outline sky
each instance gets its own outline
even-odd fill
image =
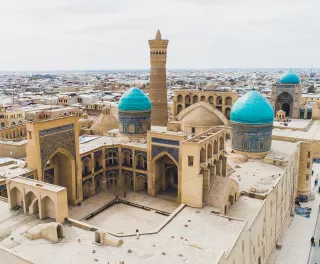
[[[312,64],[320,69],[320,0],[173,0],[53,0],[0,0],[0,71],[98,70],[119,69],[149,69],[149,52],[148,39],[154,38],[157,30],[160,29],[163,38],[169,39],[167,69],[204,68],[310,68]]]

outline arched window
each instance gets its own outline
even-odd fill
[[[132,167],[132,154],[128,151],[124,151],[122,154],[122,166],[131,167]]]
[[[178,95],[177,100],[178,102],[182,103],[183,101],[183,96],[182,95]]]
[[[198,101],[198,97],[199,96],[195,95],[193,97],[193,103],[197,103]]]
[[[225,98],[225,104],[228,105],[232,105],[232,98],[228,96],[228,97]]]
[[[188,94],[185,98],[185,107],[186,107],[190,106],[191,102],[191,99],[189,95]]]
[[[109,151],[107,154],[107,158],[106,165],[109,166],[114,166],[118,165],[118,159],[117,155],[118,156],[116,152],[114,151]]]
[[[224,139],[222,136],[219,141],[219,150],[224,150]]]
[[[209,104],[214,104],[214,100],[212,96],[209,96],[208,100]]]
[[[146,157],[142,154],[138,154],[136,157],[136,169],[145,170],[147,170],[147,161]]]
[[[202,163],[206,161],[206,152],[204,148],[202,148],[200,152],[200,163]]]

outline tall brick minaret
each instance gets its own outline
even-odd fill
[[[166,75],[166,63],[168,40],[162,40],[161,35],[159,29],[156,34],[156,39],[149,40],[150,52],[150,58],[151,68],[150,77],[149,96],[152,104],[151,117],[151,125],[163,126],[167,126],[168,118],[167,98]]]

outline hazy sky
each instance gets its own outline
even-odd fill
[[[164,0],[158,1],[148,0],[0,0],[0,70],[48,70],[81,69],[149,69],[149,54],[148,39],[154,38],[159,27],[163,37],[169,39],[167,68],[220,68],[281,67],[285,68],[310,67],[313,61],[315,67],[320,67],[320,0]]]

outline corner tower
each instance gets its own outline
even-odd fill
[[[149,40],[150,54],[150,60],[151,66],[150,79],[149,96],[152,104],[151,117],[151,125],[166,126],[168,121],[167,97],[166,76],[166,63],[168,40],[163,40],[160,32],[158,29],[155,39]]]

